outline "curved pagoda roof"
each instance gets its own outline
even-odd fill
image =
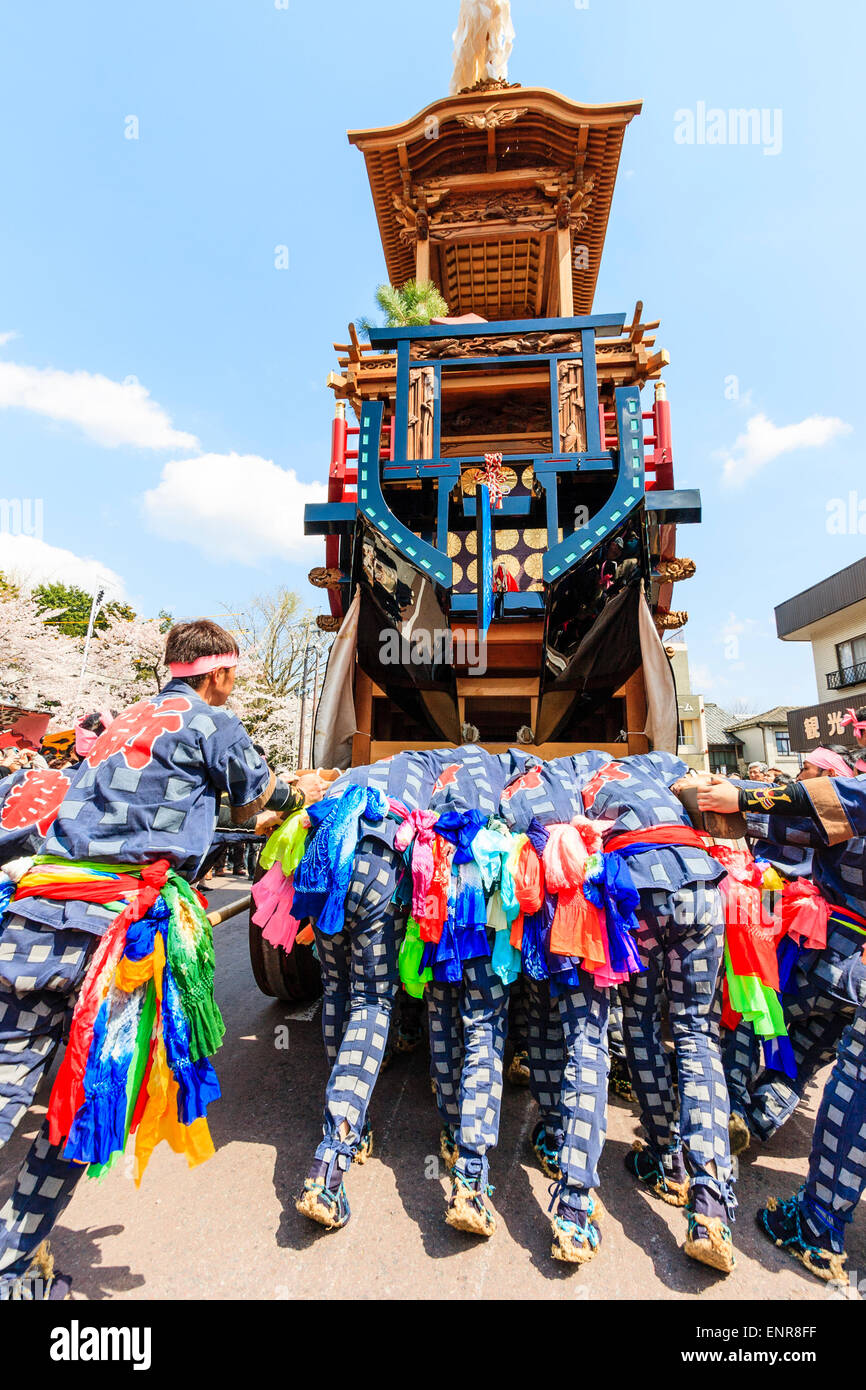
[[[364,154],[390,281],[398,286],[415,276],[420,265],[439,285],[454,315],[475,312],[489,319],[536,317],[549,313],[590,314],[625,130],[641,109],[641,101],[587,106],[544,88],[488,85],[437,100],[403,123],[383,128],[350,131],[347,138]],[[570,254],[573,301],[567,305],[560,267],[565,253]],[[418,240],[430,243],[423,260],[417,259]]]

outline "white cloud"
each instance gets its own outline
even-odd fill
[[[56,421],[73,423],[99,444],[109,447],[126,445],[158,450],[199,448],[199,442],[193,435],[174,429],[169,416],[150,396],[148,391],[133,376],[122,383],[84,371],[70,372],[52,369],[42,369],[10,362],[0,362],[0,408],[23,409]]]
[[[0,346],[4,346],[11,341],[19,336],[16,330],[9,330],[11,331],[0,332]]]
[[[51,545],[36,537],[0,532],[0,572],[27,591],[43,583],[60,582],[92,592],[99,585],[104,585],[108,599],[118,599],[124,597],[124,583],[120,576],[96,560],[79,556],[70,551]]]
[[[144,512],[152,528],[166,538],[189,542],[211,557],[255,566],[260,560],[277,557],[291,561],[306,558],[307,552],[321,549],[321,539],[303,536],[303,514],[305,503],[326,501],[327,489],[323,483],[302,483],[293,471],[280,468],[274,462],[255,455],[209,454],[190,460],[172,460],[164,466],[160,483],[142,496]]]
[[[731,451],[720,455],[724,460],[722,478],[726,486],[740,486],[780,455],[800,449],[822,447],[836,437],[850,433],[853,426],[836,417],[811,416],[795,424],[778,427],[762,413],[748,419],[745,432],[738,436]]]

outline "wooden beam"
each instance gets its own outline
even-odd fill
[[[492,172],[448,175],[427,180],[422,184],[427,195],[455,191],[493,191],[497,193],[519,189],[525,187],[534,188],[537,183],[547,181],[558,175],[560,171],[556,168],[536,166],[523,169],[494,171]]]
[[[485,742],[473,745],[492,754],[507,753],[511,748],[519,747],[521,751],[546,759],[569,756],[579,753],[598,750],[618,759],[628,755],[628,745],[619,743],[582,742],[518,745],[514,742]],[[425,751],[457,748],[458,744],[439,741],[373,741],[370,750],[370,761],[375,761],[406,751]]]
[[[487,150],[486,169],[488,174],[495,174],[496,170],[496,127],[490,126],[487,132]]]
[[[631,344],[637,343],[642,338],[643,327],[641,323],[641,317],[643,310],[643,301],[637,301],[633,316],[632,322],[628,331],[628,337]]]
[[[493,646],[511,643],[542,642],[545,626],[541,621],[521,623],[497,623],[488,630],[487,639],[488,646]],[[459,631],[467,634],[476,632],[476,624],[459,619],[452,622],[452,629],[455,633]]]
[[[574,317],[574,309],[571,236],[570,228],[557,228],[556,234],[557,240],[557,252],[559,283],[559,317]]]
[[[489,698],[523,696],[533,696],[538,689],[538,677],[499,677],[491,679],[486,677],[458,677],[457,682],[458,695],[470,698]]]
[[[250,909],[252,902],[251,893],[234,900],[222,907],[207,914],[208,920],[212,927],[218,925]]]
[[[536,273],[535,309],[536,317],[542,317],[544,281],[545,275],[545,263],[549,244],[551,239],[549,235],[542,235],[540,239],[538,267]]]
[[[407,146],[405,141],[400,141],[397,146],[400,174],[404,198],[408,200],[411,192],[411,174],[409,162]]]
[[[457,399],[465,393],[473,399],[482,394],[500,394],[521,388],[533,386],[547,390],[549,399],[549,373],[547,364],[519,366],[516,371],[510,362],[500,376],[491,378],[489,374],[464,368],[454,375],[446,375],[442,384],[442,395],[450,400]]]
[[[352,753],[352,762],[355,767],[369,761],[371,744],[373,683],[369,677],[360,667],[356,667],[354,691],[356,730],[353,738]]]
[[[361,766],[375,760],[371,753],[372,743],[370,735],[357,733],[353,736],[352,745],[352,766]]]
[[[643,732],[647,716],[647,703],[642,668],[639,668],[627,682],[625,688],[626,715],[627,733],[630,752],[635,754],[650,752],[649,740]]]
[[[644,371],[647,376],[656,374],[670,364],[670,355],[667,350],[662,349],[651,357],[645,365]]]

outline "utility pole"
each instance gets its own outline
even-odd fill
[[[298,768],[304,768],[305,725],[306,711],[306,695],[310,634],[310,624],[307,622],[301,683],[298,742]]]
[[[90,645],[96,617],[105,595],[105,587],[98,587],[93,596],[85,642],[76,698],[76,714],[84,713],[81,707],[81,699]]]
[[[319,694],[319,674],[320,650],[317,644],[315,651],[315,662],[313,680],[313,696],[311,710],[310,745],[310,760],[312,766],[315,762],[315,737],[316,718]]]

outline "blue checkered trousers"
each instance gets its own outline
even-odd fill
[[[751,1103],[752,1093],[763,1067],[763,1057],[760,1040],[751,1023],[742,1020],[735,1029],[721,1028],[721,1043],[723,1068],[727,1084],[731,1111],[745,1117]]]
[[[599,1184],[598,1168],[606,1137],[609,1060],[608,1035],[609,1001],[615,990],[596,988],[590,975],[580,971],[581,986],[562,988],[557,997],[551,997],[549,981],[527,980],[529,999],[528,1059],[531,1093],[536,1101],[549,1140],[558,1150],[562,1178],[559,1196],[571,1209],[587,1211],[591,1189]]]
[[[386,1050],[393,1006],[399,987],[398,956],[405,928],[405,909],[397,903],[398,886],[407,870],[402,854],[393,847],[398,822],[390,817],[371,833],[362,834],[354,858],[351,881],[347,890],[343,928],[335,935],[326,935],[314,927],[317,954],[321,965],[323,992],[322,1024],[325,1053],[331,1070],[326,1090],[322,1140],[315,1158],[347,1170],[366,1123],[369,1104]],[[403,753],[389,760],[351,769],[333,784],[328,797],[339,796],[349,785],[376,788],[411,810],[425,807],[439,770],[434,753]]]
[[[726,1187],[732,1174],[729,1144],[729,1103],[719,1044],[721,1005],[719,974],[724,944],[724,908],[720,890],[710,883],[692,883],[670,893],[642,889],[636,943],[645,971],[619,987],[623,1004],[625,1041],[632,1081],[651,1149],[661,1158],[682,1149],[690,1177],[717,1179],[720,1187]],[[675,1099],[671,1066],[661,1033],[663,1000],[667,1000],[676,1057],[679,1099]]]
[[[361,1138],[370,1101],[386,1049],[394,1000],[399,986],[398,957],[406,920],[393,901],[404,865],[400,854],[372,837],[365,837],[358,847],[346,899],[343,929],[331,937],[314,928],[323,986],[323,1041],[331,1071],[326,1090],[322,1140],[315,1157],[346,1169]]]
[[[490,959],[475,959],[465,963],[460,986],[433,982],[427,987],[431,1072],[437,1106],[443,1124],[450,1126],[458,1146],[458,1163],[474,1157],[481,1159],[486,1174],[487,1154],[497,1144],[503,1084],[503,1057],[508,1021],[508,988],[492,969]],[[491,951],[494,933],[489,933]]]
[[[488,1152],[497,1144],[503,1083],[503,1057],[508,1025],[509,989],[492,968],[491,958],[476,958],[464,963],[461,982],[452,984],[433,981],[426,987],[432,1080],[437,1107],[443,1123],[451,1128],[457,1145],[457,1170],[487,1180]],[[515,767],[510,755],[494,756],[472,745],[440,753],[441,766],[429,807],[437,812],[477,810],[488,818],[498,815],[500,793]],[[493,932],[487,934],[492,953]]]
[[[76,930],[56,930],[8,912],[0,928],[0,1151],[27,1115],[40,1081],[67,1029],[76,995],[99,938]],[[34,1250],[49,1234],[68,1203],[86,1167],[62,1160],[60,1148],[50,1145],[47,1121],[40,1129],[19,1172],[12,1193],[0,1212],[0,1296],[26,1269]]]
[[[558,1150],[562,1178],[557,1195],[573,1210],[587,1212],[591,1189],[599,1184],[598,1167],[606,1136],[607,1083],[610,1063],[608,1033],[611,1000],[618,1002],[617,991],[597,988],[590,974],[580,971],[580,985],[560,985],[554,995],[548,980],[523,979],[528,1001],[527,1051],[531,1093],[536,1102],[551,1146]],[[502,798],[503,815],[515,831],[524,830],[534,818],[543,825],[566,823],[583,812],[580,786],[612,761],[607,755],[593,752],[534,765],[528,775],[511,781]]]
[[[842,1253],[845,1225],[851,1221],[861,1196],[866,1188],[866,1004],[861,1004],[842,1036],[835,1064],[826,1086],[816,1120],[807,1179],[801,1198],[809,1215],[818,1215],[829,1229],[831,1248]]]
[[[860,995],[862,933],[831,915],[828,925],[826,949],[805,953],[796,967],[791,990],[783,996],[788,1031],[797,1071],[796,1077],[791,1078],[778,1071],[765,1072],[758,1080],[743,1114],[751,1131],[765,1141],[771,1139],[797,1108],[806,1088],[820,1067],[834,1060],[842,1033],[852,1020]]]
[[[765,1141],[770,1139],[795,1111],[805,1090],[819,1068],[834,1059],[842,1033],[850,1023],[860,1000],[862,932],[831,914],[828,924],[826,949],[803,952],[782,999],[797,1072],[793,1079],[778,1071],[769,1071],[760,1076],[742,1113],[752,1132]],[[810,859],[814,884],[834,909],[866,915],[866,840],[861,836],[827,848],[809,820],[770,816],[760,827],[765,837],[760,852],[789,874],[788,860],[800,853],[804,866]]]
[[[611,1058],[626,1059],[625,1046],[623,1031],[623,1013],[618,988],[611,990],[608,1025],[608,1035],[609,1049]]]

